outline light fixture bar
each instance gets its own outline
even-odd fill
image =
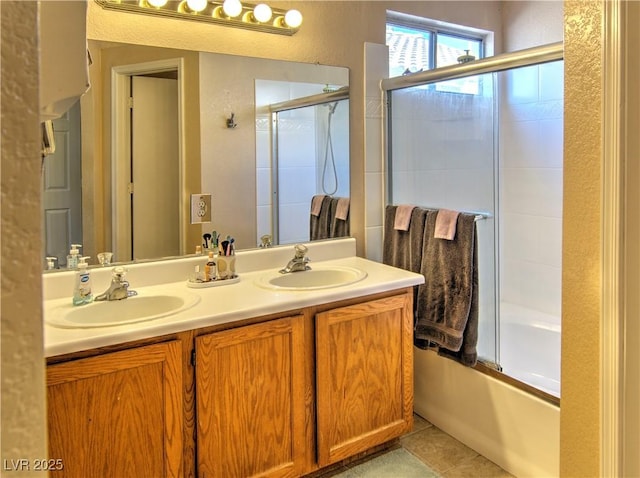
[[[208,0],[204,9],[197,12],[190,9],[186,1],[168,0],[163,6],[155,7],[150,0],[94,0],[104,9],[159,16],[184,20],[198,21],[222,26],[235,27],[250,30],[291,36],[297,32],[299,27],[292,27],[285,22],[285,17],[293,11],[271,8],[272,14],[270,20],[263,22],[259,22],[256,17],[261,17],[253,13],[257,5],[241,2],[242,11],[237,17],[228,17],[223,10],[223,1]],[[300,17],[299,12],[295,11],[298,17]]]

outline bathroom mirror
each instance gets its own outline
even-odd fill
[[[295,108],[282,114],[276,140],[272,134],[274,120],[268,105],[316,95],[348,86],[348,68],[135,45],[89,41],[91,88],[74,108],[55,123],[56,154],[45,158],[43,171],[45,247],[44,256],[55,257],[57,266],[65,266],[70,244],[83,244],[82,255],[90,256],[93,265],[99,252],[114,251],[113,261],[146,260],[193,253],[207,232],[233,236],[238,249],[255,248],[263,235],[284,236],[272,230],[280,224],[299,224],[299,235],[287,233],[284,243],[302,241],[309,224],[309,194],[331,193],[349,196],[348,99],[333,102],[319,101],[316,107]],[[192,218],[199,219],[191,200],[193,194],[211,194],[211,221],[192,225]],[[129,96],[133,91],[133,112],[138,104],[151,103],[148,115],[127,123],[131,113]],[[167,141],[166,125],[158,125],[157,120],[171,119],[172,128],[178,131],[175,141]],[[166,106],[148,93],[155,90],[174,99]],[[279,191],[286,191],[286,208],[273,206]],[[134,206],[136,194],[147,195],[142,207]],[[286,217],[272,217],[276,210],[286,210]],[[278,149],[290,152],[278,160]],[[146,162],[130,160],[146,154]],[[303,168],[310,174],[300,180]]]

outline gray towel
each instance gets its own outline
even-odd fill
[[[326,239],[330,237],[330,233],[331,221],[334,214],[332,207],[332,198],[329,196],[325,196],[322,200],[320,212],[318,216],[310,215],[310,240]]]
[[[427,209],[415,207],[412,211],[408,231],[396,230],[394,227],[395,216],[397,211],[397,206],[387,205],[385,211],[384,233],[383,244],[383,263],[389,265],[417,273],[421,273],[423,246],[425,223],[427,215]],[[416,316],[418,285],[413,287],[413,295],[414,319]]]
[[[478,296],[477,253],[474,215],[460,214],[457,221],[456,236],[453,241],[434,238],[437,211],[429,211],[427,215],[423,244],[424,248],[421,271],[427,281],[418,288],[415,345],[424,349],[432,342],[440,347],[440,354],[455,359],[468,366],[474,366],[477,360]]]
[[[389,265],[421,274],[425,222],[428,209],[418,208],[414,208],[411,214],[411,220],[407,231],[398,230],[394,229],[394,223],[397,206],[391,205],[387,205],[385,211],[383,251],[383,263]]]
[[[331,199],[330,212],[331,210],[331,218],[329,236],[331,238],[345,237],[350,235],[349,211],[347,213],[346,219],[341,219],[336,216],[336,213],[338,209],[338,204],[342,198],[335,197]]]

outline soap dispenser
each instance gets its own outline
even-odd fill
[[[79,248],[83,246],[80,244],[71,244],[70,254],[67,257],[67,269],[75,269],[78,267],[80,254]]]
[[[89,257],[81,257],[78,262],[77,269],[75,276],[75,283],[72,302],[76,306],[90,303],[93,299],[91,288],[91,280],[90,271],[86,262]]]

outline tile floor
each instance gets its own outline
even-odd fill
[[[383,478],[387,477],[402,478],[505,478],[513,476],[492,462],[445,433],[418,415],[414,415],[414,424],[413,431],[401,437],[397,448],[384,451],[360,461],[332,470],[321,478]]]

